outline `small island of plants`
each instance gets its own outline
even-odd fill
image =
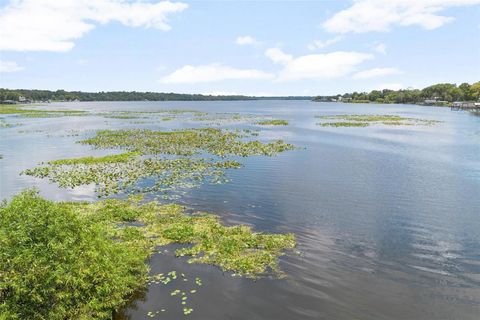
[[[372,125],[395,126],[427,125],[432,125],[438,123],[439,121],[403,117],[396,115],[387,115],[365,114],[344,114],[346,115],[320,116],[316,116],[317,119],[321,119],[323,121],[316,124],[325,127],[367,127]]]
[[[278,119],[274,120],[268,120],[257,122],[257,124],[262,125],[266,125],[281,126],[285,126],[289,124],[290,123],[286,120],[283,120]]]

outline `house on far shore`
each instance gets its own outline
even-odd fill
[[[433,97],[435,98],[425,99],[423,105],[430,106],[444,106],[449,104],[449,102],[447,101],[439,100],[439,97]]]

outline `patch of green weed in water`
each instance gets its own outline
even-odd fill
[[[241,156],[262,155],[271,156],[283,151],[294,149],[292,145],[279,140],[269,143],[264,143],[256,140],[244,141],[245,137],[252,133],[248,131],[230,131],[214,129],[190,129],[179,131],[124,130],[109,130],[99,131],[95,137],[80,142],[100,148],[117,148],[130,150],[126,153],[101,157],[89,157],[55,160],[32,169],[24,170],[24,174],[41,178],[46,178],[64,188],[72,188],[82,185],[95,184],[98,196],[106,196],[122,192],[148,192],[159,191],[165,194],[176,190],[197,187],[205,180],[211,183],[221,183],[226,181],[224,174],[226,169],[238,168],[242,165],[235,161],[216,161],[212,159],[197,158],[189,157],[197,153],[210,153],[217,156],[237,155]],[[172,159],[161,156],[165,154],[179,155],[184,157]],[[153,184],[140,184],[146,179],[153,180]],[[141,155],[154,155],[146,158]]]
[[[413,118],[402,117],[397,115],[353,114],[347,114],[343,115],[323,116],[316,116],[315,118],[325,120],[316,124],[325,127],[365,127],[371,125],[402,126],[409,125],[431,125],[441,122],[434,120],[428,120]]]
[[[327,122],[325,123],[321,123],[317,124],[320,125],[323,127],[364,127],[369,126],[369,124],[364,122]]]
[[[123,192],[139,193],[152,192],[162,192],[166,194],[177,190],[198,187],[202,182],[207,181],[211,183],[220,183],[225,182],[225,169],[235,169],[241,167],[240,163],[233,161],[212,161],[200,158],[183,158],[173,159],[151,158],[141,159],[136,152],[119,154],[99,158],[89,157],[74,159],[67,159],[52,161],[47,164],[23,171],[24,174],[40,178],[48,178],[50,182],[56,183],[63,188],[72,188],[83,185],[95,184],[98,196],[106,196]],[[137,184],[147,178],[154,180],[153,185],[143,185]]]
[[[239,156],[266,155],[271,156],[281,152],[294,149],[294,146],[281,140],[277,140],[269,143],[263,143],[257,140],[249,141],[241,140],[245,136],[238,132],[209,128],[204,128],[200,129],[191,129],[175,131],[127,130],[107,130],[99,131],[95,137],[81,141],[81,143],[90,145],[100,148],[118,148],[141,152],[143,154],[171,154],[189,156],[199,153],[204,152],[219,156],[235,155]]]
[[[135,157],[141,155],[137,152],[128,152],[130,153],[125,153],[114,155],[109,155],[101,157],[91,157],[91,156],[79,158],[54,160],[47,163],[53,165],[67,165],[84,164],[89,165],[87,164],[110,163],[123,163],[128,161]]]
[[[276,119],[278,120],[269,120],[257,122],[257,124],[262,125],[268,125],[281,126],[285,126],[289,124],[289,122],[285,120],[280,120]]]
[[[204,122],[210,125],[219,125],[231,123],[235,123],[248,122],[253,123],[261,120],[266,118],[265,116],[248,114],[232,113],[216,113],[212,114],[206,114],[202,116],[198,117],[192,118],[193,121]]]
[[[79,116],[88,115],[88,112],[84,111],[76,110],[58,110],[36,109],[32,108],[26,105],[0,105],[0,114],[14,115],[18,115],[23,117],[40,118],[51,117],[74,116]]]

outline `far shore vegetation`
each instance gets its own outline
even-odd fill
[[[373,90],[369,93],[365,92],[357,92],[326,96],[317,96],[312,101],[324,102],[333,101],[351,103],[382,103],[413,104],[422,104],[442,106],[447,106],[456,101],[480,101],[480,81],[472,84],[464,83],[457,86],[456,84],[442,83],[429,86],[423,89],[410,89],[392,90],[388,89],[378,90]]]
[[[124,91],[102,92],[90,92],[72,91],[58,90],[54,91],[46,90],[16,89],[12,89],[0,88],[0,101],[7,101],[20,102],[24,101],[31,102],[64,101],[223,101],[246,100],[269,100],[273,99],[292,100],[311,100],[312,96],[296,96],[270,97],[268,96],[260,97],[241,95],[214,95],[192,94],[167,93],[151,92],[138,92],[134,91],[128,92]]]
[[[311,100],[320,102],[333,101],[351,103],[378,103],[423,104],[441,106],[447,106],[456,101],[480,101],[480,82],[471,83],[463,83],[459,85],[447,83],[435,84],[422,89],[403,89],[397,90],[385,89],[373,90],[369,92],[357,92],[332,95],[304,96],[290,96],[264,97],[237,95],[211,95],[144,92],[127,92],[123,91],[105,92],[87,92],[58,90],[54,91],[46,90],[12,89],[0,88],[0,103],[21,103],[67,101],[224,101],[247,100]],[[118,115],[112,117],[123,118],[130,116]]]

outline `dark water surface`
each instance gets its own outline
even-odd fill
[[[148,319],[147,312],[165,309],[160,319],[416,319],[480,319],[480,118],[464,112],[453,112],[448,109],[407,105],[359,105],[319,103],[304,101],[247,101],[243,102],[145,102],[69,103],[48,106],[97,111],[130,110],[191,109],[210,112],[232,112],[267,115],[291,121],[289,126],[262,128],[260,139],[282,139],[304,148],[283,153],[275,157],[253,157],[242,160],[244,168],[227,172],[231,183],[220,185],[206,185],[190,190],[177,201],[195,209],[219,214],[225,223],[247,223],[259,231],[296,233],[300,254],[290,253],[281,258],[281,267],[287,275],[285,279],[261,279],[256,281],[231,276],[212,266],[187,264],[185,258],[173,258],[173,247],[151,259],[152,273],[175,271],[184,273],[188,280],[150,286],[146,292],[118,315],[117,319]],[[43,180],[18,175],[22,170],[33,167],[40,161],[110,153],[74,143],[98,129],[113,128],[136,128],[168,129],[198,126],[203,123],[185,121],[134,123],[136,119],[109,119],[98,116],[26,119],[2,115],[7,122],[24,125],[0,130],[0,178],[0,198],[8,198],[26,187],[38,186],[45,197],[58,200],[92,200],[96,198],[93,187],[63,190]],[[314,115],[332,115],[349,113],[378,113],[444,121],[434,126],[375,126],[363,128],[327,128],[315,125]],[[179,298],[170,296],[172,290],[193,288],[198,292],[189,296],[188,305],[195,310],[184,317]],[[201,277],[203,286],[195,287],[194,278]]]

